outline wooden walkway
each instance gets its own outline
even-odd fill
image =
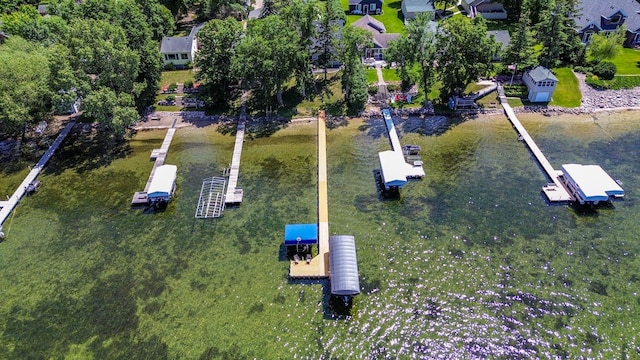
[[[167,132],[160,148],[152,150],[150,158],[152,160],[154,160],[154,164],[143,192],[136,192],[133,197],[131,204],[132,206],[141,205],[147,205],[147,198],[146,194],[152,182],[155,171],[157,167],[164,165],[165,160],[171,143],[176,131],[175,125],[176,127],[177,118],[173,123],[171,128]]]
[[[308,264],[303,260],[297,264],[292,260],[290,267],[290,278],[328,278],[330,269],[329,264],[329,232],[328,209],[327,170],[326,141],[326,124],[324,111],[319,111],[318,118],[318,233],[318,237],[319,241],[318,246],[318,255]]]
[[[237,187],[241,156],[244,139],[245,127],[245,117],[241,114],[238,125],[230,170],[229,177],[225,199],[225,204],[240,204],[243,199],[243,189]]]
[[[75,124],[75,119],[69,121],[63,130],[58,136],[35,166],[29,173],[14,193],[8,200],[1,203],[2,207],[0,211],[0,232],[1,232],[3,224],[21,199],[25,194],[27,188],[37,177],[41,171],[72,129]]]
[[[521,123],[511,107],[508,103],[502,87],[499,87],[498,90],[501,103],[508,118],[522,139],[526,144],[542,168],[546,175],[552,182],[545,185],[542,189],[550,202],[568,202],[574,200],[565,187],[561,179],[563,171],[555,170]]]

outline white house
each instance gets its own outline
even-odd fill
[[[163,37],[161,44],[160,51],[165,66],[172,64],[177,67],[183,67],[187,64],[191,64],[194,62],[195,56],[198,50],[197,32],[204,26],[204,22],[193,27],[189,35],[181,37]]]
[[[548,68],[538,66],[526,72],[523,76],[523,80],[529,91],[528,100],[531,102],[547,102],[551,101],[553,93],[559,81]]]

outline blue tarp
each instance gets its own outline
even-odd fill
[[[285,245],[291,245],[318,244],[318,224],[285,224],[285,230],[284,241]]]

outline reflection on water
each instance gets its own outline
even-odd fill
[[[387,139],[374,131],[380,124],[351,120],[347,126],[328,131],[330,234],[351,234],[356,238],[362,293],[355,298],[350,316],[331,313],[327,281],[291,283],[287,280],[288,262],[279,258],[284,224],[316,221],[316,150],[315,124],[298,124],[244,144],[240,181],[246,201],[216,221],[194,221],[193,215],[203,177],[219,175],[231,158],[234,138],[207,128],[178,130],[167,161],[179,166],[177,198],[164,213],[151,215],[128,210],[131,194],[145,184],[150,168],[149,151],[161,142],[165,132],[141,132],[131,143],[131,152],[95,169],[58,169],[43,176],[43,189],[35,196],[24,200],[7,226],[8,240],[0,246],[2,304],[0,308],[0,353],[9,358],[241,358],[475,359],[480,358],[633,358],[639,351],[640,298],[638,292],[640,277],[640,224],[634,202],[639,191],[640,126],[634,113],[555,118],[522,116],[523,123],[555,167],[568,162],[600,165],[614,177],[624,180],[626,200],[586,215],[565,206],[547,206],[539,193],[546,180],[505,118],[498,116],[439,125],[447,131],[422,134],[429,125],[414,119],[403,130],[401,142],[421,145],[426,178],[408,183],[396,201],[380,201],[372,174],[379,166],[376,152],[390,148]],[[74,154],[78,161],[88,154]]]

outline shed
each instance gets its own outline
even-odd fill
[[[559,80],[555,76],[550,70],[542,66],[538,66],[524,73],[523,80],[529,90],[528,99],[531,102],[547,102],[551,101],[553,93]]]
[[[405,161],[402,152],[389,150],[378,153],[380,162],[382,179],[386,190],[393,188],[402,188],[407,182],[406,174],[407,170]]]
[[[563,164],[562,169],[566,184],[573,193],[577,195],[578,200],[581,204],[588,203],[596,204],[601,201],[605,202],[613,198],[620,198],[624,197],[624,191],[617,182],[606,173],[599,165]]]
[[[329,238],[330,252],[330,270],[331,294],[341,296],[353,296],[360,293],[359,277],[356,252],[354,237],[349,235],[334,235]]]
[[[150,203],[154,203],[160,201],[168,202],[174,193],[177,170],[177,165],[163,165],[157,167],[154,172],[153,177],[147,191],[147,197]]]
[[[428,12],[434,13],[435,11],[434,0],[402,0],[401,9],[405,20],[415,19],[418,14]]]
[[[286,246],[309,245],[313,245],[318,243],[318,224],[286,224],[285,227],[284,243]]]

